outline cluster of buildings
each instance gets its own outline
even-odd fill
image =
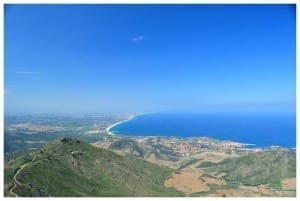
[[[154,138],[156,137],[150,138],[145,137],[143,138],[135,139],[139,142],[147,141],[149,143],[150,140],[151,144],[156,144],[170,150],[183,156],[189,156],[200,152],[204,150],[216,150],[223,151],[229,153],[231,153],[233,150],[242,149],[246,146],[244,144],[228,141],[220,141],[212,139],[206,138],[184,138],[186,139],[180,138],[171,137],[161,138]]]
[[[29,123],[23,123],[21,124],[11,124],[7,129],[10,131],[21,130],[25,130],[37,132],[45,132],[62,131],[66,129],[64,127],[48,125],[31,124]]]

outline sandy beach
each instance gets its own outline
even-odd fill
[[[111,135],[116,135],[110,131],[110,129],[117,125],[124,123],[133,119],[137,116],[135,115],[133,115],[128,118],[128,119],[121,121],[115,123],[106,128],[106,132]]]

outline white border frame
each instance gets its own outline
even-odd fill
[[[300,3],[295,0],[242,0],[244,1],[232,0],[227,1],[225,0],[188,0],[184,1],[174,0],[141,0],[137,1],[131,0],[88,0],[84,1],[80,0],[51,0],[53,1],[46,0],[42,1],[36,0],[5,0],[1,2],[0,15],[3,17],[0,22],[0,35],[2,42],[0,42],[0,60],[1,64],[0,81],[0,92],[2,95],[0,102],[0,127],[2,132],[2,136],[0,142],[1,151],[0,160],[0,176],[2,180],[2,184],[0,190],[0,198],[7,200],[16,200],[25,199],[29,200],[36,199],[67,200],[87,199],[92,200],[100,199],[103,200],[117,200],[121,199],[126,200],[139,199],[147,201],[150,200],[161,200],[176,201],[184,199],[193,200],[191,199],[220,200],[259,200],[279,200],[283,199],[288,200],[296,200],[299,196],[300,183],[299,168],[300,155],[299,148],[299,124],[300,126],[299,113],[300,91],[299,87],[300,83],[299,79],[296,79],[296,114],[297,112],[296,121],[297,128],[296,130],[296,134],[297,172],[297,196],[294,198],[285,198],[279,197],[273,198],[262,197],[256,198],[252,197],[248,198],[235,197],[225,198],[210,198],[206,197],[194,198],[181,197],[171,198],[149,197],[145,198],[135,197],[109,198],[102,197],[94,198],[89,198],[85,197],[81,198],[33,198],[12,198],[4,197],[4,94],[4,30],[4,4],[296,4],[296,42],[296,78],[299,78],[300,74],[299,67],[299,60],[300,56],[299,51],[299,21]]]

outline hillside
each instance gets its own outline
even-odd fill
[[[250,150],[237,147],[232,149],[232,147],[213,144],[210,146],[204,146],[195,152],[192,148],[198,145],[192,142],[189,146],[183,146],[188,140],[178,140],[170,138],[164,140],[160,138],[153,139],[149,138],[144,139],[140,138],[133,139],[127,138],[113,140],[112,141],[95,144],[95,146],[101,146],[113,151],[121,155],[130,155],[136,157],[143,157],[144,159],[161,166],[171,167],[176,170],[165,180],[165,186],[172,187],[188,196],[214,196],[218,197],[222,196],[239,197],[268,196],[294,197],[296,194],[296,153],[294,149],[282,148],[278,148],[252,149]],[[183,150],[187,150],[187,154],[181,154]],[[171,156],[176,156],[178,160],[173,160]],[[141,149],[143,154],[138,154]]]
[[[125,138],[123,139],[121,139],[111,144],[108,148],[110,150],[114,151],[118,150],[123,151],[123,152],[128,154],[131,155],[138,157],[144,158],[146,150],[139,146],[137,142],[131,139]]]
[[[120,139],[112,140],[113,141],[107,148],[107,149],[115,152],[121,155],[125,155],[132,156],[144,159],[162,166],[175,167],[171,165],[169,164],[171,163],[176,163],[180,157],[180,156],[169,148],[153,142],[153,141],[157,141],[161,140],[159,138],[153,139],[143,140],[143,142],[139,142],[133,139],[124,137]]]
[[[175,196],[182,195],[172,188],[168,188],[164,186],[164,180],[172,173],[171,169],[161,167],[133,157],[121,156],[109,151],[91,146],[91,145],[79,140],[68,138],[63,138],[47,144],[41,149],[22,154],[21,156],[14,156],[5,161],[5,190],[6,196],[82,196]]]
[[[207,172],[209,172],[215,175],[223,174],[222,178],[226,180],[226,182],[232,186],[245,185],[251,186],[266,185],[271,189],[280,190],[282,186],[282,180],[296,177],[296,155],[295,150],[269,150],[262,152],[258,153],[254,153],[239,157],[235,158],[228,158],[218,163],[206,162],[201,163],[198,167],[203,169]]]

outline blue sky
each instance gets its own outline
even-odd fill
[[[83,5],[39,6],[5,5],[5,111],[9,113],[22,112],[69,112],[73,113],[90,112],[123,112],[127,113],[152,112],[164,110],[184,110],[277,111],[288,111],[295,110],[296,31],[295,6],[283,5],[240,5],[162,6],[91,6]]]

